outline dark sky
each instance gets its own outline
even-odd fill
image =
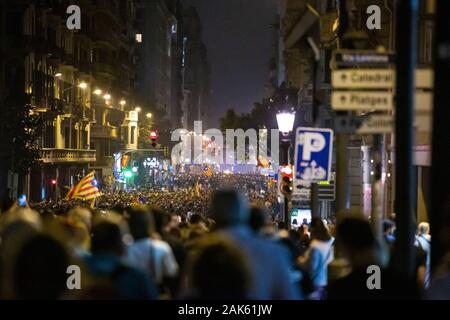
[[[264,94],[264,86],[268,78],[268,63],[272,55],[273,37],[270,24],[274,22],[276,11],[276,0],[182,0],[185,5],[191,4],[197,8],[203,27],[203,38],[208,50],[208,55],[211,66],[211,83],[213,91],[212,103],[213,119],[219,119],[230,106],[241,113],[251,110],[254,102],[260,101]]]

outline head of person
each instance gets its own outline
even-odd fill
[[[353,266],[365,264],[381,264],[379,246],[372,228],[369,222],[361,215],[354,215],[347,217],[340,222],[337,227],[337,241],[342,248],[345,255]]]
[[[328,227],[327,227],[322,219],[318,218],[314,217],[316,218],[312,218],[310,228],[311,238],[316,240],[323,241],[328,241],[332,238],[331,237]]]
[[[430,228],[429,223],[425,222],[420,222],[418,226],[418,235],[428,235],[430,231]]]
[[[238,247],[228,239],[218,236],[211,236],[204,239],[196,256],[193,261],[191,268],[191,277],[192,287],[198,298],[207,299],[242,299],[247,298],[247,292],[249,288],[251,279],[248,263],[244,255]]]
[[[198,225],[202,223],[203,221],[203,219],[201,215],[197,213],[193,213],[195,214],[192,214],[189,220],[189,223],[192,225]]]
[[[239,192],[232,190],[221,190],[215,192],[212,197],[209,212],[210,216],[216,223],[216,228],[224,228],[239,225],[247,225],[250,216],[247,202]]]
[[[70,265],[69,256],[61,243],[47,235],[37,234],[26,241],[18,254],[14,264],[14,295],[16,299],[57,299],[61,297],[66,288],[67,273],[66,272],[68,265]]]
[[[128,223],[131,235],[135,241],[143,239],[149,238],[154,230],[152,229],[154,228],[152,215],[148,209],[141,207],[133,207],[128,209],[127,208],[128,219]]]
[[[105,218],[93,224],[92,230],[91,251],[94,255],[101,254],[111,254],[119,256],[122,256],[124,252],[124,239],[125,233],[123,224],[117,219]]]
[[[268,216],[267,211],[263,208],[255,206],[251,206],[250,213],[249,224],[251,228],[251,229],[257,233],[259,233],[267,226],[268,222]]]
[[[77,206],[69,210],[67,214],[69,220],[75,222],[81,222],[86,226],[87,230],[90,230],[92,226],[92,213],[89,209]]]
[[[394,227],[394,225],[391,221],[387,220],[384,220],[383,223],[383,231],[384,235],[388,235],[391,234]]]
[[[151,211],[153,218],[155,230],[157,233],[161,234],[166,231],[166,227],[168,226],[171,221],[171,215],[170,215],[161,209],[159,208],[152,208]]]

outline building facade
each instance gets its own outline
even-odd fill
[[[338,114],[331,109],[331,71],[333,67],[333,54],[340,49],[369,50],[395,53],[395,10],[394,1],[367,1],[351,0],[343,1],[321,0],[284,0],[279,2],[279,38],[277,46],[279,53],[276,57],[278,86],[283,80],[299,90],[299,95],[297,115],[302,126],[312,126],[312,88],[314,64],[314,53],[308,40],[313,40],[320,49],[320,58],[316,71],[317,101],[319,108],[318,124],[322,127],[335,128]],[[348,209],[361,207],[366,215],[370,215],[375,151],[372,147],[374,143],[373,136],[349,135],[347,149],[347,177],[349,192],[346,199]],[[418,68],[431,68],[432,62],[433,22],[435,11],[435,1],[424,1],[420,2],[418,46]],[[424,187],[428,178],[430,134],[428,129],[422,129],[428,126],[418,126],[416,132],[416,146],[415,157],[419,180],[418,189],[419,199],[418,203],[419,215],[426,211],[428,195]],[[384,190],[383,212],[390,213],[394,212],[394,200],[393,196],[394,182],[395,149],[393,135],[387,134],[382,137],[381,147],[383,156],[382,171]],[[367,9],[371,5],[376,5],[380,8],[381,18],[381,28],[369,30],[366,25],[368,16]],[[345,2],[348,25],[345,34],[339,35],[339,25],[340,19],[339,6]],[[359,116],[356,112],[351,116]],[[421,220],[426,219],[422,215]]]
[[[2,141],[5,146],[2,156],[1,184],[2,196],[14,198],[25,192],[34,201],[62,196],[82,177],[90,170],[95,169],[100,182],[107,183],[112,173],[113,155],[122,148],[120,129],[125,117],[125,111],[134,107],[134,93],[136,73],[135,60],[134,1],[128,0],[97,1],[85,0],[74,1],[56,0],[39,1],[21,0],[1,3],[0,36],[2,43],[0,68],[1,124]],[[28,116],[32,116],[42,125],[39,137],[19,150],[34,149],[39,151],[38,164],[32,166],[25,172],[20,172],[14,165],[15,144],[8,136],[8,116],[12,110],[26,111],[21,121],[27,121]],[[69,6],[75,4],[81,8],[81,30],[69,30],[66,24],[69,15],[66,11]]]

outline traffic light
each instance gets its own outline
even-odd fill
[[[157,131],[154,130],[150,132],[150,138],[152,142],[152,146],[155,147],[157,146],[156,139],[157,141],[158,135]]]
[[[285,195],[285,196],[289,196],[292,194],[293,188],[293,171],[291,167],[289,166],[285,166],[280,169],[281,174],[281,178],[280,189],[281,193]]]

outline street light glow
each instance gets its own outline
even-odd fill
[[[146,116],[148,119],[152,118],[152,113],[147,113]]]
[[[86,82],[81,82],[78,86],[79,88],[84,90],[85,89],[86,89],[88,85],[87,84]]]
[[[119,102],[121,106],[127,105],[126,104],[126,100],[123,99]]]
[[[136,112],[140,112],[143,110],[139,107],[136,107],[135,110]]]
[[[295,118],[295,112],[290,112],[285,111],[278,113],[276,116],[279,129],[283,134],[287,134],[293,130]]]
[[[102,97],[106,100],[110,100],[111,99],[111,95],[110,94],[106,94]]]
[[[102,90],[98,89],[97,88],[94,92],[95,95],[100,96],[102,94]]]
[[[55,77],[59,78],[62,77],[62,73],[61,72],[57,72],[55,75]]]

